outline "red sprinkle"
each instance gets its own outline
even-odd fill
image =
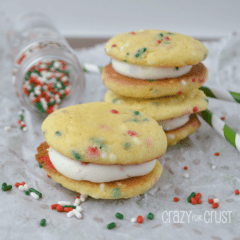
[[[201,198],[202,194],[201,196],[201,193],[197,193],[195,196],[195,197],[197,200]]]
[[[130,130],[126,133],[128,133],[128,135],[133,136],[137,136],[138,134],[136,131]]]
[[[136,33],[135,32],[131,32],[128,34],[136,35]]]
[[[113,44],[112,47],[117,47],[117,45],[115,44]]]
[[[120,113],[116,110],[114,109],[112,109],[111,111],[110,109],[111,113],[116,114]]]
[[[51,176],[47,174],[48,177],[51,178]]]
[[[200,204],[202,203],[202,200],[200,199],[198,199],[197,203]]]
[[[174,200],[173,198],[174,202],[178,202],[179,200],[179,198],[175,197],[174,196]]]
[[[170,39],[169,36],[164,36],[166,37],[163,39],[168,40]]]
[[[176,94],[181,95],[182,93],[182,91],[180,91]]]
[[[137,218],[137,222],[140,223],[142,223],[143,222],[143,218],[140,214]]]
[[[216,151],[215,156],[219,156],[220,154],[221,153],[217,152]]]
[[[193,111],[195,114],[198,110],[198,107],[196,105],[193,109]]]
[[[63,212],[64,209],[63,206],[59,205],[56,207],[56,210],[59,212]]]
[[[65,209],[64,207],[64,212],[69,212],[73,210],[73,208],[71,207],[66,207]]]
[[[194,78],[193,77],[192,82],[196,82],[196,79]]]
[[[82,162],[81,164],[84,166],[88,165],[90,163],[86,162]]]
[[[52,204],[51,207],[53,210],[57,208],[58,205],[59,207],[59,204]]]
[[[208,199],[208,203],[213,204],[214,202],[214,200],[212,199]]]
[[[76,196],[75,199],[80,198],[79,196]]]
[[[194,206],[197,202],[197,201],[195,197],[193,197],[191,198],[191,202]]]
[[[15,184],[16,187],[19,187],[20,185],[19,181],[18,183],[17,181]]]
[[[221,119],[222,120],[224,121],[226,118],[225,116],[222,116]]]
[[[212,206],[212,208],[217,208],[219,205],[219,203],[214,203]]]
[[[184,170],[187,170],[189,168],[186,166],[184,166]]]
[[[160,44],[162,42],[159,40],[157,40],[157,43]]]
[[[238,189],[236,189],[235,192],[236,195],[239,195],[240,193]]]

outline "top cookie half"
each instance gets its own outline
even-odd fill
[[[163,30],[139,30],[134,32],[128,32],[117,35],[110,39],[106,45],[105,48],[106,53],[112,58],[121,61],[137,65],[149,66],[170,67],[184,67],[190,65],[194,65],[203,60],[207,57],[208,51],[206,47],[199,41],[191,37],[178,33],[174,32],[170,32]]]

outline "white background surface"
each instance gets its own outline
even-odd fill
[[[12,19],[18,14],[30,11],[40,11],[45,13],[51,17],[56,22],[57,26],[64,35],[70,37],[108,37],[122,32],[143,29],[166,29],[170,31],[174,31],[200,38],[208,38],[224,36],[231,32],[240,30],[240,0],[182,0],[184,1],[174,0],[163,1],[157,0],[123,0],[119,1],[113,0],[105,0],[101,1],[97,0],[43,0],[39,1],[33,0],[0,0],[0,11],[5,13],[8,17]]]

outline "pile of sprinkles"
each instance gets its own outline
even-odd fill
[[[23,109],[19,111],[19,117],[18,124],[20,125],[20,129],[23,131],[27,131],[28,129],[25,123],[25,118],[24,113],[25,113],[24,109]]]
[[[42,193],[40,193],[40,192],[33,188],[29,188],[29,185],[24,182],[21,183],[17,182],[16,181],[15,185],[20,191],[24,191],[26,195],[30,195],[28,194],[32,195],[30,196],[37,200],[42,197]]]
[[[23,84],[23,91],[24,95],[28,96],[31,102],[40,112],[49,114],[58,109],[60,103],[71,91],[69,80],[70,75],[70,71],[68,66],[66,62],[62,60],[43,60],[45,61],[40,61],[36,64],[31,67],[25,76],[25,81]]]
[[[197,204],[201,204],[202,202],[202,200],[200,199],[202,195],[200,194],[202,193],[197,193],[197,194],[194,192],[192,192],[187,199],[188,202],[193,204],[193,205]]]

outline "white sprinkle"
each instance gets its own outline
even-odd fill
[[[169,134],[166,136],[170,139],[175,139],[175,135],[171,134]]]
[[[212,165],[212,169],[215,170],[216,168],[216,166],[214,165]]]
[[[81,206],[77,206],[76,209],[77,211],[81,212],[83,210]]]
[[[126,46],[130,46],[130,44],[128,43],[126,43]]]
[[[67,213],[67,217],[73,217],[75,214],[73,210]]]
[[[25,186],[21,185],[17,188],[21,191],[24,191],[24,187]]]
[[[186,85],[187,84],[185,80],[183,80],[181,81],[182,85]]]
[[[45,98],[41,98],[40,101],[41,102],[44,109],[45,110],[46,110],[48,106],[46,101]]]
[[[101,158],[105,159],[107,157],[107,153],[106,152],[102,152],[101,157]]]
[[[38,200],[39,198],[39,197],[36,193],[32,192],[30,192],[30,194],[34,199]]]
[[[25,132],[28,130],[27,126],[26,128],[25,126],[22,130]]]
[[[63,81],[65,81],[69,79],[67,78],[69,77],[65,76],[60,79]]]
[[[24,185],[24,190],[27,191],[29,190],[29,185],[27,184]]]
[[[109,153],[109,158],[111,161],[115,161],[116,160],[116,156],[112,153],[110,155]]]
[[[21,121],[21,125],[24,125],[25,124],[24,121]]]
[[[105,187],[105,184],[103,183],[101,183],[100,186],[101,191],[103,191]]]
[[[36,95],[40,95],[41,93],[41,91],[37,89],[35,89],[34,92]]]
[[[62,65],[59,61],[55,61],[54,64],[55,69],[56,68],[60,68]]]
[[[80,199],[82,202],[86,202],[85,201],[88,196],[89,195],[83,194],[81,194]]]
[[[34,96],[34,92],[31,92],[29,96],[32,101],[35,97]]]
[[[73,211],[76,217],[80,219],[81,217],[82,219],[82,214],[78,211],[75,209],[73,209]]]
[[[31,86],[29,84],[27,87],[27,90],[30,90],[31,88]]]
[[[124,48],[125,47],[121,47],[120,50],[123,50]]]
[[[57,85],[58,88],[62,88],[62,86],[60,82],[58,82]]]
[[[11,126],[8,126],[4,127],[4,130],[8,132],[11,131],[12,127],[11,129]]]
[[[37,74],[33,72],[31,74],[32,77],[38,77],[38,74]]]
[[[58,201],[58,204],[62,206],[67,205],[71,205],[71,202],[67,201]]]
[[[134,144],[135,143],[138,145],[140,145],[141,142],[140,141],[137,137],[133,137]]]
[[[219,199],[217,198],[215,198],[214,201],[214,203],[219,203]]]
[[[56,103],[60,103],[61,101],[61,100],[58,94],[56,94],[55,97]]]
[[[189,174],[187,173],[185,173],[184,176],[185,178],[189,178]]]
[[[136,223],[137,221],[137,219],[136,218],[132,218],[131,221],[132,223]]]
[[[65,89],[67,91],[69,91],[71,89],[68,85]]]
[[[48,80],[44,77],[39,77],[38,79],[39,81],[44,83],[45,82]]]
[[[76,206],[78,206],[81,202],[80,198],[76,198],[74,204]]]

